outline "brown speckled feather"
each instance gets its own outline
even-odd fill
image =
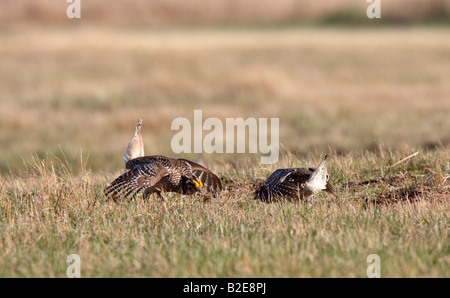
[[[130,170],[117,178],[105,189],[106,197],[116,200],[122,196],[126,197],[130,195],[134,195],[145,188],[144,198],[154,193],[161,194],[161,192],[175,192],[183,194],[191,194],[197,191],[191,187],[189,183],[195,180],[204,182],[208,191],[217,192],[222,189],[220,179],[208,169],[188,160],[182,159],[175,159],[159,155],[153,156],[144,156],[129,160],[126,164],[126,168]]]
[[[140,190],[145,189],[144,194],[144,199],[155,193],[161,196],[161,192],[175,192],[188,195],[198,192],[205,182],[208,191],[219,192],[222,188],[219,178],[208,169],[196,163],[183,159],[175,159],[160,155],[144,156],[144,146],[141,134],[142,119],[139,119],[136,126],[134,135],[127,147],[124,156],[125,166],[129,171],[121,175],[112,182],[104,191],[106,197],[115,200],[121,197],[133,196],[137,194]]]

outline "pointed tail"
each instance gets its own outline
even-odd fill
[[[320,190],[326,190],[327,188],[328,175],[326,166],[327,156],[326,154],[324,159],[313,172],[310,176],[310,177],[306,183],[305,187],[314,193]]]
[[[125,164],[130,160],[135,158],[144,156],[144,147],[141,132],[142,119],[138,119],[138,122],[135,129],[135,133],[133,137],[129,143],[125,152],[124,156],[123,156]]]

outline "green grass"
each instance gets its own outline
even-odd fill
[[[421,152],[418,156],[384,172],[386,177],[397,178],[390,181],[356,186],[343,183],[378,177],[377,173],[367,174],[366,170],[375,164],[377,169],[387,168],[413,150],[405,148],[404,152],[383,150],[377,153],[360,153],[341,157],[333,156],[329,169],[332,181],[338,188],[339,200],[322,193],[311,202],[288,203],[284,202],[269,204],[253,200],[251,183],[258,179],[240,176],[219,166],[211,166],[220,176],[234,179],[218,197],[206,202],[199,197],[168,195],[169,200],[162,202],[155,198],[147,202],[140,199],[115,203],[107,201],[102,197],[102,189],[111,180],[102,175],[92,173],[81,167],[69,171],[64,161],[34,159],[25,177],[10,176],[3,179],[0,195],[0,227],[3,232],[0,242],[0,277],[66,277],[66,259],[69,254],[78,254],[81,258],[81,275],[85,277],[366,277],[366,257],[371,254],[380,255],[382,277],[449,277],[449,185],[448,181],[449,159],[447,151]],[[403,195],[390,187],[411,188],[418,187],[427,190],[417,195]],[[237,166],[238,171],[248,170],[264,178],[267,170],[255,165]],[[286,153],[278,166],[284,166],[293,161],[296,165],[307,165],[304,161]]]
[[[449,145],[450,84],[450,45],[448,28],[386,28],[380,29],[336,28],[246,29],[177,29],[161,31],[156,29],[120,30],[85,26],[77,28],[25,28],[21,31],[0,32],[0,97],[0,143],[3,149],[0,158],[0,173],[4,175],[11,171],[20,174],[24,158],[27,162],[37,152],[42,159],[49,153],[59,155],[60,148],[75,161],[81,150],[88,157],[88,169],[111,172],[121,167],[121,157],[137,118],[144,118],[143,132],[147,153],[171,155],[170,142],[176,131],[170,131],[171,123],[176,117],[184,117],[193,122],[193,109],[203,109],[203,120],[213,116],[223,121],[227,118],[280,118],[280,144],[306,157],[313,151],[326,152],[331,145],[340,155],[357,150],[376,150],[377,142],[381,141],[392,149],[405,146],[430,148]],[[249,155],[229,155],[226,160],[244,162]],[[222,159],[220,154],[211,160]]]
[[[378,254],[381,258],[381,275],[385,277],[449,277],[449,178],[450,50],[449,30],[445,27],[332,28],[328,27],[220,27],[121,28],[97,27],[85,23],[75,27],[24,27],[0,30],[0,223],[0,277],[66,277],[68,254],[79,254],[83,277],[366,277],[367,255]],[[102,195],[103,188],[123,171],[122,156],[138,118],[144,118],[142,131],[146,153],[197,159],[197,154],[174,155],[169,146],[175,132],[170,130],[171,122],[179,116],[193,121],[193,109],[202,109],[204,118],[280,118],[281,161],[274,165],[260,165],[258,154],[217,154],[204,156],[204,164],[224,179],[225,192],[205,203],[201,197],[168,196],[169,200],[106,202]],[[326,153],[330,155],[329,172],[341,198],[320,194],[311,202],[265,204],[253,199],[254,187],[277,168],[316,166]],[[393,166],[397,162],[418,151],[418,155]]]

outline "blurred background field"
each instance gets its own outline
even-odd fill
[[[144,137],[147,154],[165,154],[171,156],[170,141],[175,132],[170,130],[170,123],[177,117],[186,117],[193,121],[193,109],[203,109],[203,118],[217,117],[223,120],[228,117],[280,118],[280,144],[301,155],[332,150],[343,154],[352,151],[376,150],[378,142],[394,148],[406,145],[431,149],[439,146],[447,148],[450,141],[450,74],[449,1],[382,1],[382,19],[368,19],[366,15],[367,2],[343,0],[325,4],[314,1],[220,1],[81,1],[82,19],[67,19],[66,9],[69,4],[64,1],[41,0],[31,1],[2,1],[0,5],[0,142],[2,150],[0,157],[0,173],[19,172],[34,153],[43,158],[49,153],[60,156],[63,151],[69,160],[75,162],[82,151],[91,169],[109,171],[122,167],[122,155],[138,116],[144,119]],[[249,156],[206,156],[205,159],[235,160]]]
[[[337,0],[325,2],[312,0],[221,0],[192,0],[188,1],[176,0],[151,0],[147,1],[135,0],[97,1],[82,1],[83,23],[119,26],[141,26],[154,25],[159,26],[170,25],[204,25],[208,26],[221,25],[279,25],[309,23],[314,24],[350,24],[354,23],[377,24],[367,19],[365,12],[370,3],[365,0]],[[32,1],[24,0],[1,0],[0,23],[7,26],[13,23],[59,25],[68,23],[65,12],[68,5],[66,0],[36,0]],[[439,23],[449,23],[450,5],[449,0],[391,0],[382,2],[382,18],[384,24]]]

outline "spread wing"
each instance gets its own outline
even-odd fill
[[[206,185],[208,191],[216,193],[222,190],[222,185],[219,177],[214,174],[213,172],[206,168],[194,162],[184,159],[178,159],[185,162],[189,164],[191,167],[194,174],[197,178],[199,180],[204,184]]]
[[[131,195],[133,196],[137,193],[144,188],[148,188],[153,186],[161,180],[165,176],[169,175],[168,170],[164,167],[159,165],[151,164],[145,164],[135,167],[131,170],[123,174],[117,178],[105,189],[104,193],[107,198],[116,201],[120,196],[126,197]]]
[[[298,168],[293,168],[291,173],[290,174],[287,178],[288,181],[292,183],[294,183],[300,186],[301,184],[305,183],[309,180],[314,169]]]
[[[302,184],[309,180],[311,172],[309,169],[301,168],[292,168],[290,169],[279,169],[270,175],[265,184],[269,191],[269,195],[271,198],[280,197],[297,197],[299,192],[302,188]]]
[[[307,197],[317,191],[322,190],[330,193],[338,198],[335,190],[332,184],[328,181],[329,177],[326,167],[326,163],[327,155],[317,168],[300,168],[278,169],[270,175],[263,186],[257,190],[256,196],[264,200],[265,198],[269,200],[277,198],[293,198],[298,197],[300,191],[303,196]]]
[[[323,190],[329,193],[338,198],[338,196],[334,187],[329,181],[329,176],[327,172],[319,167],[315,168],[307,168],[309,169],[300,168],[296,169],[296,171],[290,175],[289,179],[293,180],[295,184],[300,185],[298,186],[307,188],[307,184],[312,180],[318,178],[314,174],[317,170],[324,184]]]
[[[162,164],[168,167],[170,163],[168,158],[164,156],[158,155],[153,155],[151,156],[143,156],[134,158],[126,162],[126,168],[128,169],[132,169],[136,168],[141,167],[148,164],[152,164],[152,163],[161,165]]]

